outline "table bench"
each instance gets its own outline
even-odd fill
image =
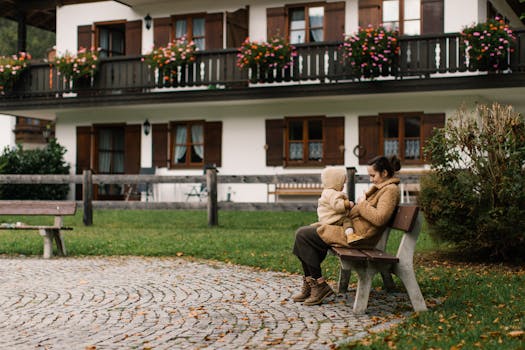
[[[413,259],[416,243],[420,232],[422,219],[417,206],[411,205],[401,205],[396,208],[393,218],[383,233],[381,239],[374,249],[359,249],[335,247],[330,251],[340,259],[339,293],[347,293],[350,274],[353,269],[358,275],[358,283],[352,311],[356,314],[362,314],[366,312],[372,281],[375,274],[381,273],[386,290],[392,290],[395,285],[391,275],[394,274],[400,278],[406,289],[413,307],[415,311],[426,311],[427,307],[416,278],[413,266]],[[386,253],[385,250],[391,228],[403,231],[403,235],[395,256]]]
[[[61,231],[66,230],[72,230],[72,227],[63,227],[63,216],[70,215],[74,215],[76,211],[76,202],[71,201],[31,201],[29,200],[15,201],[4,200],[0,202],[0,215],[37,216],[54,216],[54,225],[27,225],[22,223],[10,224],[1,224],[0,229],[7,230],[38,230],[44,241],[43,257],[47,259],[52,257],[53,253],[52,241],[55,241],[57,245],[57,253],[62,256],[66,256],[66,249],[64,240]]]
[[[276,183],[273,190],[268,189],[268,195],[275,195],[276,201],[278,200],[279,196],[315,196],[319,197],[321,195],[323,188],[321,183]]]

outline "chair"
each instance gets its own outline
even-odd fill
[[[201,183],[200,185],[194,185],[189,192],[185,193],[186,195],[186,201],[188,201],[190,197],[197,197],[200,201],[208,195],[207,191],[207,187],[205,183]]]
[[[146,201],[147,203],[151,197],[152,202],[154,198],[153,193],[152,185],[149,183],[139,183],[137,186],[137,191],[140,195],[144,192],[146,197]],[[140,175],[155,175],[155,167],[152,167],[148,168],[141,168],[139,172]]]

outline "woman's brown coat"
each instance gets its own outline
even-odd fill
[[[392,216],[395,209],[399,203],[400,191],[398,186],[399,182],[399,178],[390,178],[382,183],[371,187],[365,195],[365,200],[355,205],[352,209],[349,215],[354,232],[346,237],[344,232],[348,226],[344,227],[332,225],[322,225],[317,230],[318,234],[328,245],[345,247],[352,246],[369,247],[371,248],[375,246],[380,238],[380,234],[384,229]]]

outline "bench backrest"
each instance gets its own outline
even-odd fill
[[[5,201],[0,201],[0,215],[53,215],[57,216],[68,215],[74,215],[76,211],[76,202],[72,201],[39,201],[27,200],[13,201],[7,200]]]

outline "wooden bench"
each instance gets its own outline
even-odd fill
[[[54,216],[54,224],[49,226],[41,225],[37,226],[20,223],[12,224],[1,224],[0,229],[19,230],[38,230],[44,241],[44,246],[43,257],[47,259],[52,257],[53,253],[52,242],[55,241],[57,245],[57,251],[59,255],[64,256],[66,255],[65,243],[61,231],[66,230],[72,230],[72,227],[63,227],[63,216],[68,215],[74,215],[76,211],[76,203],[68,201],[0,201],[0,215],[38,216]]]
[[[415,311],[426,311],[427,307],[416,278],[413,266],[413,259],[416,243],[420,232],[422,219],[417,206],[411,205],[402,205],[397,208],[392,220],[383,233],[381,239],[375,249],[332,248],[332,253],[336,255],[340,261],[339,293],[347,293],[348,286],[351,270],[357,272],[358,282],[352,311],[356,314],[362,314],[366,312],[373,277],[377,273],[381,273],[386,290],[392,290],[395,285],[391,274],[398,276],[403,283],[408,293],[410,300]],[[396,256],[384,252],[391,229],[396,229],[404,232],[398,248]]]
[[[276,202],[280,196],[320,196],[322,192],[323,188],[321,183],[279,183],[275,185],[274,190],[268,190],[268,195],[272,195],[272,194],[276,196]]]

